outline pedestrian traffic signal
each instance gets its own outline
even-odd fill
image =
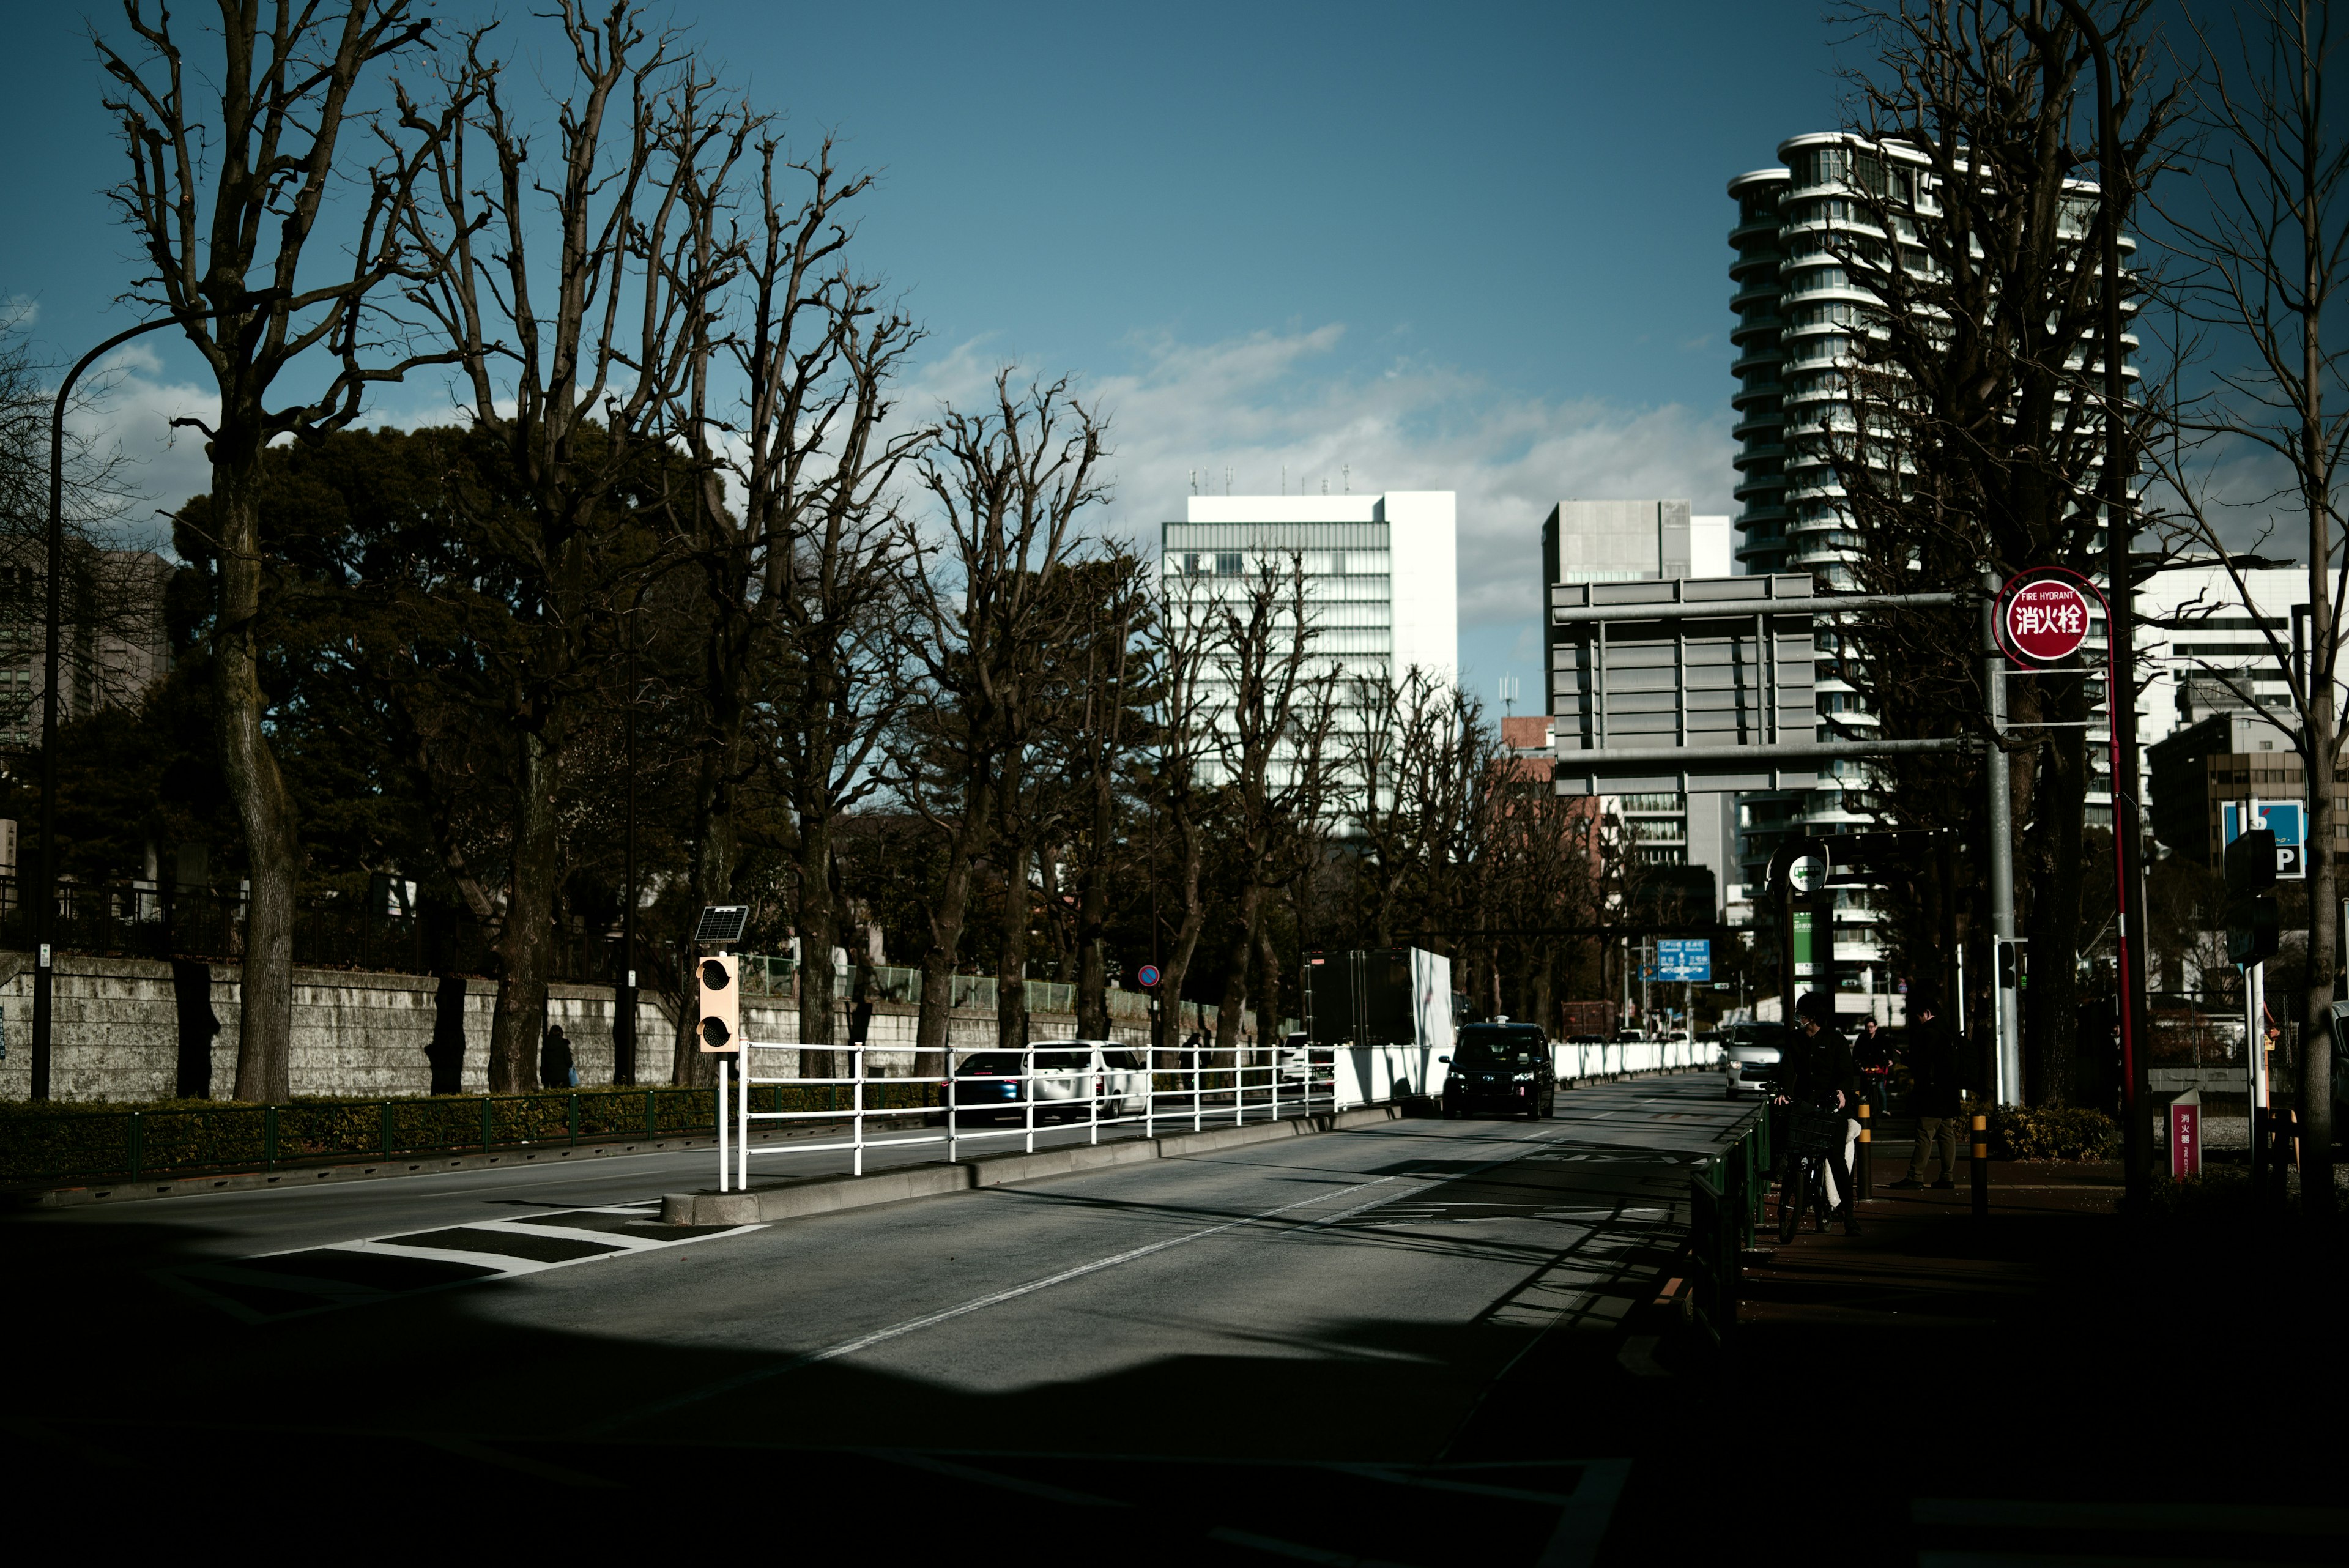
[[[733,954],[713,954],[698,960],[698,971],[699,1050],[704,1053],[730,1053],[739,1049],[740,1020],[739,960]]]
[[[2226,904],[2224,913],[2230,962],[2249,967],[2275,955],[2280,949],[2280,914],[2271,891],[2276,880],[2277,858],[2275,834],[2265,828],[2242,832],[2225,849]]]
[[[2226,917],[2229,961],[2243,967],[2261,963],[2280,951],[2280,913],[2273,897],[2263,896],[2230,902]]]
[[[2242,832],[2225,846],[2225,883],[2230,898],[2247,898],[2268,892],[2275,885],[2278,861],[2276,836],[2272,829],[2261,828]]]

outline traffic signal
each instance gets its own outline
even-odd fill
[[[2280,919],[2278,909],[2270,892],[2276,881],[2277,850],[2274,832],[2264,828],[2243,832],[2225,847],[2226,907],[2224,916],[2230,961],[2245,966],[2261,963],[2280,950]]]
[[[739,960],[730,953],[706,955],[698,961],[699,1050],[704,1053],[730,1053],[739,1049],[740,1018]]]

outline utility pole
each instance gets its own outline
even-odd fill
[[[1994,572],[1985,572],[1982,622],[1985,701],[1993,745],[1986,759],[1991,915],[1993,941],[1990,971],[1993,1042],[1991,1098],[1999,1105],[2022,1103],[2019,999],[2017,989],[2005,985],[1998,944],[2012,942],[2015,937],[2011,770],[2006,753],[2000,748],[2006,728],[2005,662],[1994,630],[2000,585]]]
[[[636,649],[631,627],[626,667],[626,806],[624,899],[622,914],[621,961],[615,992],[614,1034],[614,1084],[619,1086],[633,1086],[636,1081],[636,929],[638,898],[636,823]]]
[[[2102,286],[2101,290],[2106,453],[2101,475],[2107,550],[2107,599],[2111,679],[2106,695],[2113,737],[2111,792],[2116,882],[2116,973],[2122,1048],[2126,1199],[2132,1211],[2141,1212],[2150,1194],[2152,1140],[2147,1051],[2150,1025],[2141,965],[2144,877],[2137,794],[2139,766],[2134,697],[2134,592],[2130,547],[2135,535],[2127,471],[2135,465],[2127,436],[2120,294],[2119,206],[2122,192],[2118,129],[2108,43],[2079,0],[2058,0],[2090,47],[2095,67],[2098,130]]]

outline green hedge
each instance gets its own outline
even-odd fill
[[[2014,1106],[1987,1106],[1978,1100],[1969,1100],[1962,1108],[1965,1117],[1986,1112],[1992,1138],[2005,1158],[2035,1160],[2100,1161],[2119,1158],[2122,1137],[2118,1125],[2104,1112],[2076,1107],[2029,1107]]]
[[[457,1096],[391,1099],[309,1098],[274,1106],[186,1100],[129,1105],[0,1102],[0,1187],[207,1173],[634,1137],[659,1137],[712,1131],[715,1120],[714,1090],[661,1086],[646,1088],[600,1088],[509,1096]],[[754,1110],[844,1110],[853,1099],[849,1086],[765,1085],[754,1090]],[[867,1108],[914,1108],[938,1103],[936,1084],[916,1080],[866,1084]]]

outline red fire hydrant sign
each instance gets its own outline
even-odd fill
[[[2000,614],[2000,623],[2008,649],[2028,661],[2044,665],[2059,662],[2077,652],[2087,638],[2090,621],[2090,602],[2079,587],[2060,578],[2040,577],[2009,585]]]
[[[2170,1175],[2179,1179],[2199,1174],[2200,1163],[2199,1114],[2199,1093],[2190,1091],[2172,1101],[2168,1107],[2168,1146]]]

